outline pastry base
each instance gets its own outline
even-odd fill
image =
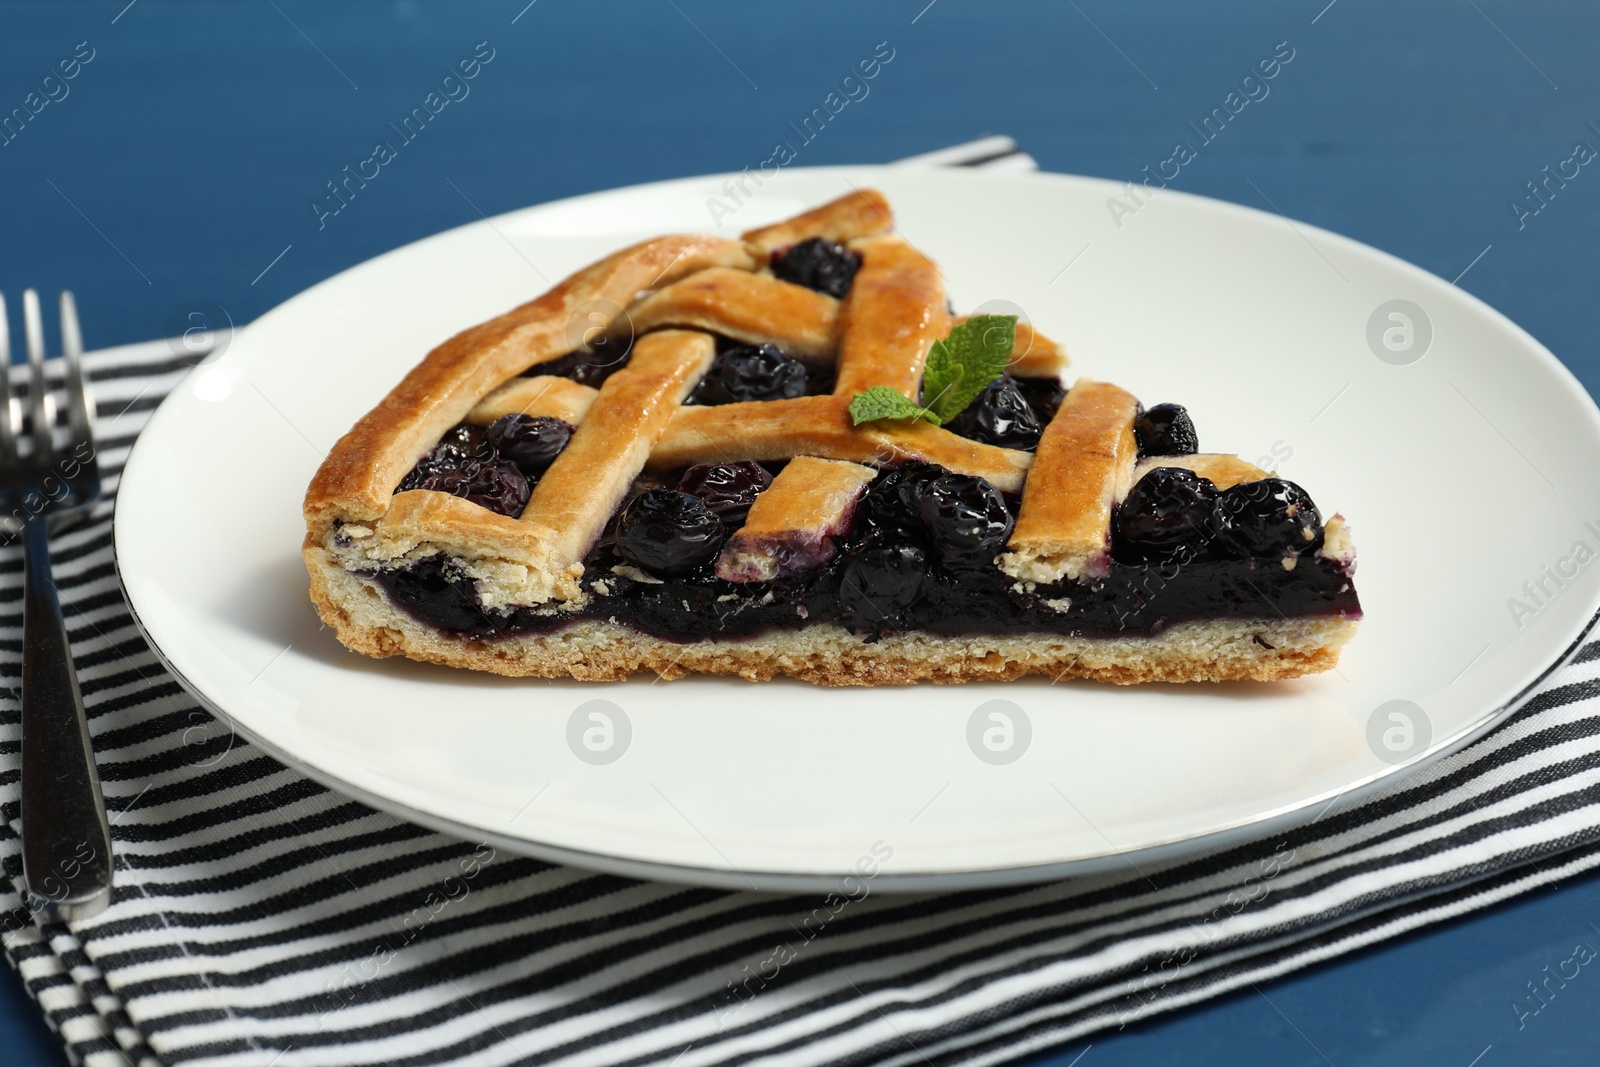
[[[943,636],[914,632],[868,642],[831,623],[730,641],[670,642],[606,621],[586,619],[560,631],[479,641],[448,635],[419,622],[395,606],[375,584],[345,569],[324,548],[306,547],[316,609],[346,647],[372,657],[405,656],[414,660],[508,675],[614,682],[645,671],[671,681],[697,672],[765,681],[781,674],[827,686],[1011,680],[1036,673],[1060,680],[1082,678],[1117,683],[1265,680],[1287,679],[1332,669],[1358,624],[1355,619],[1333,616],[1264,620],[1209,620],[1175,625],[1153,637],[1091,637],[1050,634]]]

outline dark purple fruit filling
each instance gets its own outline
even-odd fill
[[[432,490],[461,497],[497,513],[513,517],[520,515],[531,494],[530,480],[512,463],[496,456],[490,448],[487,458],[475,458],[453,445],[441,443],[424,456],[402,480],[395,491]]]
[[[1182,405],[1168,403],[1155,406],[1139,414],[1134,423],[1134,431],[1140,457],[1195,454],[1198,450],[1197,434],[1187,411]]]
[[[997,556],[1003,552],[1014,522],[1012,515],[999,491],[982,478],[955,474],[945,474],[924,483],[919,510],[922,523],[939,563],[953,572],[992,567]]]
[[[926,485],[947,472],[942,468],[928,463],[908,463],[880,473],[868,488],[858,505],[851,537],[879,542],[906,541],[920,543],[927,541],[921,514],[921,502]]]
[[[489,426],[487,437],[494,450],[503,458],[512,462],[530,478],[536,477],[546,469],[567,445],[576,428],[558,418],[543,416],[534,417],[523,414],[508,414],[497,419]]]
[[[731,533],[742,525],[755,498],[770,485],[773,476],[757,462],[747,461],[739,463],[702,464],[689,467],[678,480],[678,490],[696,497],[723,522],[726,531]]]
[[[372,576],[394,602],[413,615],[441,629],[474,634],[494,632],[491,618],[480,606],[473,581],[462,573],[458,563],[439,553],[424,558],[403,569],[376,571]]]
[[[1240,555],[1264,557],[1287,552],[1310,554],[1321,547],[1324,533],[1320,513],[1306,491],[1295,483],[1276,477],[1236,485],[1220,494],[1217,504],[1221,537]]]
[[[813,237],[773,254],[771,261],[771,267],[775,276],[782,280],[803,286],[836,298],[842,298],[848,293],[861,262],[859,257],[839,244],[822,237]]]
[[[1186,561],[1208,557],[1217,531],[1215,509],[1219,493],[1212,482],[1186,469],[1162,467],[1149,471],[1131,490],[1114,514],[1112,526],[1114,556],[1126,562],[1160,563],[1173,560]]]
[[[733,464],[690,468],[676,482],[704,493],[648,489],[626,504],[613,537],[604,538],[585,562],[584,586],[593,596],[584,608],[566,614],[528,607],[501,614],[480,608],[472,583],[440,557],[373,576],[407,612],[438,628],[477,637],[549,631],[585,618],[611,619],[665,640],[731,639],[833,621],[868,639],[915,630],[939,635],[1045,633],[1089,635],[1154,634],[1175,623],[1197,619],[1298,617],[1361,613],[1346,565],[1298,547],[1320,541],[1321,526],[1302,489],[1274,479],[1259,493],[1217,493],[1211,483],[1186,470],[1161,467],[1144,477],[1114,518],[1114,554],[1109,575],[1093,583],[1024,584],[991,566],[1012,526],[1016,503],[985,482],[924,463],[882,471],[860,501],[853,524],[828,564],[770,582],[734,583],[718,578],[710,564],[738,521],[723,521],[707,502],[759,465]],[[1302,553],[1293,571],[1281,565],[1290,550]]]
[[[1034,413],[1040,426],[1048,426],[1055,416],[1066,394],[1066,389],[1057,378],[1017,378],[1015,384]]]
[[[805,364],[787,355],[773,344],[737,345],[717,353],[706,375],[692,392],[686,402],[690,404],[713,405],[742,402],[793,399],[807,394],[808,372]]]
[[[946,428],[963,437],[992,445],[1031,452],[1037,447],[1043,424],[1016,381],[1007,374],[993,381],[959,414],[947,424]]]
[[[840,570],[837,598],[840,615],[852,627],[874,632],[903,623],[905,611],[919,599],[928,568],[927,554],[917,544],[871,544],[853,553]]]
[[[624,559],[648,571],[664,576],[678,576],[702,568],[715,558],[724,540],[723,522],[698,498],[690,493],[653,488],[637,496],[624,507],[616,532],[616,549]]]
[[[477,425],[462,423],[446,432],[441,438],[439,445],[452,447],[468,458],[486,460],[494,458],[495,449],[485,428]]]
[[[1113,554],[1118,561],[1128,563],[1192,562],[1211,558],[1266,561],[1313,554],[1323,543],[1323,528],[1319,513],[1306,491],[1294,483],[1275,478],[1239,484],[1219,493],[1212,482],[1184,468],[1158,467],[1146,473],[1117,508],[1113,517]]]
[[[505,516],[520,516],[541,473],[569,441],[574,428],[559,419],[508,414],[487,428],[463,423],[446,432],[439,443],[423,456],[400,482],[395,491],[432,490],[459,496]]]
[[[631,342],[598,338],[592,347],[578,350],[553,360],[535,364],[524,372],[524,376],[552,376],[568,378],[582,384],[597,388],[613,373],[626,365],[631,353]]]

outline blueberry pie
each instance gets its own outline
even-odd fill
[[[1278,679],[1331,669],[1360,619],[1351,536],[1340,515],[1325,516],[1302,488],[1231,455],[1201,452],[1192,415],[1177,403],[1144,406],[1123,388],[1082,377],[1065,389],[1062,347],[1012,316],[954,316],[937,266],[897,232],[882,194],[861,190],[784,222],[731,238],[673,235],[634,245],[581,270],[539,298],[439,345],[336,445],[309,486],[304,547],[316,609],[350,649],[508,674],[610,681],[638,672],[789,676],[829,685],[1008,679],[1030,674],[1119,682]]]

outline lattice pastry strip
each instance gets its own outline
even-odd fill
[[[614,322],[609,341],[621,345],[638,333],[669,326],[702,329],[746,343],[775,343],[796,358],[815,364],[835,364],[838,353],[839,299],[763,274],[727,268],[707,269],[647,296]],[[1057,378],[1069,363],[1063,348],[1024,321],[1016,325],[1014,357],[1007,372],[1022,378]],[[968,316],[955,317],[950,325],[964,323]]]
[[[1109,571],[1112,511],[1131,488],[1138,452],[1132,426],[1139,406],[1136,397],[1113,385],[1081,379],[1069,392],[1041,438],[1002,568],[1018,579],[1049,584],[1065,578],[1102,577]]]
[[[810,571],[834,558],[835,540],[846,533],[862,493],[878,474],[874,467],[801,455],[785,465],[768,488],[756,498],[743,525],[731,537],[720,553],[716,568],[717,576],[731,582],[766,582]]]
[[[788,354],[811,363],[833,363],[837,349],[836,332],[840,302],[831,296],[763,274],[722,267],[698,272],[641,300],[616,322],[611,339],[621,344],[636,334],[668,326],[704,329],[745,343],[779,343]]]
[[[575,312],[585,305],[620,306],[631,302],[637,293],[712,267],[754,267],[754,261],[741,242],[693,235],[658,238],[616,253],[576,273],[539,298],[459,334],[437,347],[337,444],[310,487],[305,505],[308,519],[324,521],[370,521],[383,515],[401,478],[447,429],[461,420],[486,392],[485,383],[499,384],[535,364],[559,358],[574,349],[569,327]]]

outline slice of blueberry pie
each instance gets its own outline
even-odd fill
[[[1351,537],[1340,515],[1325,518],[1303,489],[1232,455],[1202,453],[1189,412],[1168,402],[1147,408],[1118,386],[1085,378],[1064,389],[1062,347],[1012,316],[953,316],[938,268],[897,232],[882,194],[860,191],[739,239],[674,235],[632,246],[581,270],[539,298],[440,344],[334,447],[307,492],[305,551],[316,609],[351,650],[512,674],[608,681],[646,670],[671,679],[693,672],[854,684],[1007,679],[1032,674],[1126,682],[1288,678],[1332,668],[1360,618]]]

